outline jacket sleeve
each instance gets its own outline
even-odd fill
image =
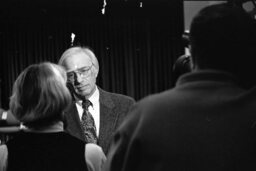
[[[107,157],[107,161],[104,167],[105,171],[120,171],[132,170],[134,169],[130,168],[126,166],[132,166],[134,162],[138,162],[138,155],[139,153],[138,142],[135,134],[138,127],[139,119],[140,121],[140,116],[138,110],[134,106],[127,118],[120,126],[114,135],[114,137],[111,143],[111,146]]]

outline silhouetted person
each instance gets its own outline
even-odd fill
[[[231,6],[226,4],[219,4],[203,8],[194,18],[190,28],[190,37],[193,71],[180,77],[175,87],[162,93],[150,96],[138,102],[134,107],[129,117],[120,127],[117,131],[114,137],[113,143],[110,149],[105,171],[137,171],[141,170],[154,171],[165,171],[169,170],[174,171],[185,171],[189,170],[204,171],[223,171],[230,170],[234,171],[249,170],[255,169],[256,157],[256,93],[255,84],[248,79],[256,79],[251,75],[255,73],[253,58],[255,55],[255,30],[253,24],[253,19],[244,11],[240,8]]]

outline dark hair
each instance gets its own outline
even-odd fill
[[[192,51],[192,55],[193,61],[198,67],[203,69],[206,68],[219,69],[223,70],[234,71],[234,67],[237,68],[240,61],[241,55],[251,55],[247,52],[255,45],[255,37],[254,22],[252,18],[242,9],[238,7],[227,5],[229,4],[223,3],[225,4],[219,4],[206,7],[199,12],[194,18],[191,25],[190,30],[190,40]]]
[[[255,22],[248,13],[241,8],[236,6],[232,6],[226,3],[222,3],[206,7],[201,10],[194,18],[191,24],[190,31],[190,35],[191,53],[193,62],[196,67],[200,69],[215,69],[229,72],[236,75],[241,79],[246,76],[244,74],[248,75],[248,72],[253,72],[252,68],[256,68],[252,64],[252,59],[255,54]]]

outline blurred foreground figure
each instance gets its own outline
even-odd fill
[[[110,171],[140,171],[138,170],[155,171],[185,171],[189,170],[204,171],[223,171],[230,170],[234,171],[249,170],[255,169],[256,157],[256,89],[252,88],[255,84],[255,78],[250,75],[255,74],[255,63],[252,61],[255,56],[255,31],[253,19],[244,11],[240,8],[230,6],[226,4],[219,4],[204,8],[196,15],[192,22],[190,30],[191,51],[193,66],[193,71],[184,75],[179,78],[175,88],[171,89],[159,94],[153,95],[142,100],[137,103],[126,121],[118,130],[115,135],[109,154],[105,170]]]
[[[42,63],[29,66],[20,74],[14,83],[12,95],[10,101],[10,109],[14,116],[24,125],[24,129],[4,145],[0,146],[0,170],[17,171],[42,171],[73,170],[73,169],[82,171],[89,170],[101,170],[101,167],[105,160],[105,156],[100,147],[94,144],[86,144],[82,141],[68,134],[63,131],[63,111],[71,104],[72,100],[70,93],[66,86],[66,76],[65,72],[60,66],[49,63]]]

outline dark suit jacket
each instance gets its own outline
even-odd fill
[[[106,164],[106,171],[139,171],[143,170],[148,171],[196,171],[200,170],[204,171],[251,170],[255,169],[256,155],[256,88],[249,90],[241,89],[230,74],[208,71],[201,72],[186,74],[179,79],[175,88],[156,95],[150,96],[137,103],[128,116],[126,120],[119,128],[115,134],[113,144],[109,151],[108,160]]]
[[[101,146],[105,154],[107,154],[110,143],[113,133],[120,124],[123,121],[131,106],[136,101],[132,98],[124,95],[113,93],[107,92],[99,88],[100,113],[100,127],[99,134],[98,145]],[[84,141],[85,141],[85,139],[82,128],[80,122],[80,120],[76,106],[74,102],[70,109],[68,109],[65,113],[65,130],[72,135]]]

